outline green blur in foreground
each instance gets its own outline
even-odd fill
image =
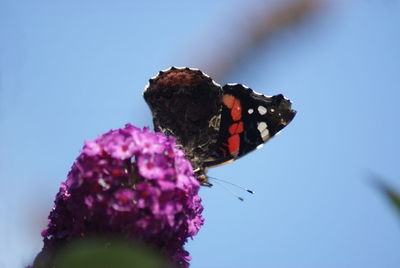
[[[375,174],[373,174],[369,177],[371,177],[371,181],[373,184],[375,186],[382,192],[394,207],[400,216],[400,196],[399,192],[394,189],[395,188],[391,186],[386,183],[384,178],[382,176]]]
[[[399,212],[400,214],[400,196],[398,192],[397,192],[391,187],[385,185],[384,184],[383,189],[386,195],[397,210],[397,212]]]
[[[174,267],[168,260],[153,251],[142,245],[134,245],[116,240],[94,239],[86,239],[73,242],[59,252],[55,258],[54,267],[59,268],[108,268],[112,267],[125,268],[157,268]]]

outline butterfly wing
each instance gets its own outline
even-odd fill
[[[241,84],[229,84],[222,87],[216,83],[207,75],[196,69],[172,67],[170,70],[162,71],[155,77],[150,80],[143,93],[144,97],[152,112],[155,130],[176,137],[177,145],[183,148],[187,158],[191,160],[198,179],[203,185],[212,186],[208,182],[205,173],[208,167],[225,164],[243,156],[257,148],[274,136],[292,120],[296,113],[291,107],[291,102],[280,94],[270,97],[259,94]]]
[[[217,151],[219,155],[208,159],[205,163],[206,168],[226,163],[243,156],[259,147],[275,135],[282,129],[291,122],[297,112],[291,109],[291,102],[281,94],[270,97],[259,94],[255,92],[251,89],[240,84],[228,84],[223,87],[221,121],[219,135],[217,143]]]
[[[155,130],[175,137],[178,143],[185,151],[187,158],[191,160],[195,168],[202,167],[205,158],[214,151],[218,139],[221,113],[221,100],[223,92],[221,86],[216,83],[207,75],[196,69],[171,67],[173,68],[165,71],[161,71],[157,76],[149,80],[149,84],[144,90],[143,95],[153,114],[153,121]]]

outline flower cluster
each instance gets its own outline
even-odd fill
[[[158,249],[183,267],[187,267],[190,259],[188,252],[182,247],[189,237],[196,235],[204,221],[201,215],[203,209],[198,192],[200,185],[194,176],[190,162],[184,158],[184,154],[181,150],[176,148],[174,139],[159,133],[150,133],[148,129],[142,130],[128,124],[125,128],[111,131],[102,135],[95,140],[86,142],[81,154],[77,159],[68,175],[66,182],[62,183],[59,192],[56,197],[55,205],[49,216],[48,228],[43,231],[44,245],[42,252],[51,252],[75,238],[97,235],[118,235],[124,238],[142,241]]]

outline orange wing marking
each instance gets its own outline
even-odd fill
[[[237,121],[241,120],[242,109],[241,106],[240,100],[235,97],[234,96],[229,94],[225,94],[224,96],[223,94],[223,102],[230,110],[233,121]]]
[[[243,122],[240,121],[239,123],[235,123],[230,126],[229,128],[229,132],[231,135],[235,134],[239,134],[243,132]]]
[[[228,145],[229,153],[232,155],[234,155],[238,153],[239,152],[240,144],[240,136],[238,134],[234,134],[228,138]]]

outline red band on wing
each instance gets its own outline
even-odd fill
[[[233,121],[237,121],[241,120],[242,110],[241,104],[239,99],[238,99],[232,95],[228,94],[224,94],[226,95],[223,95],[223,104],[230,109],[231,113],[231,116]]]
[[[241,120],[242,110],[241,104],[239,100],[235,98],[235,101],[231,110],[231,114],[232,118],[234,121],[238,121]]]
[[[237,134],[235,134],[228,138],[228,146],[229,152],[232,156],[233,155],[239,152],[240,144],[240,136]]]
[[[224,94],[223,97],[223,104],[229,108],[230,109],[232,109],[233,106],[235,101],[235,97],[229,94]]]
[[[229,132],[231,135],[236,134],[242,133],[243,131],[243,122],[238,122],[240,123],[235,123],[230,126],[229,128]]]

